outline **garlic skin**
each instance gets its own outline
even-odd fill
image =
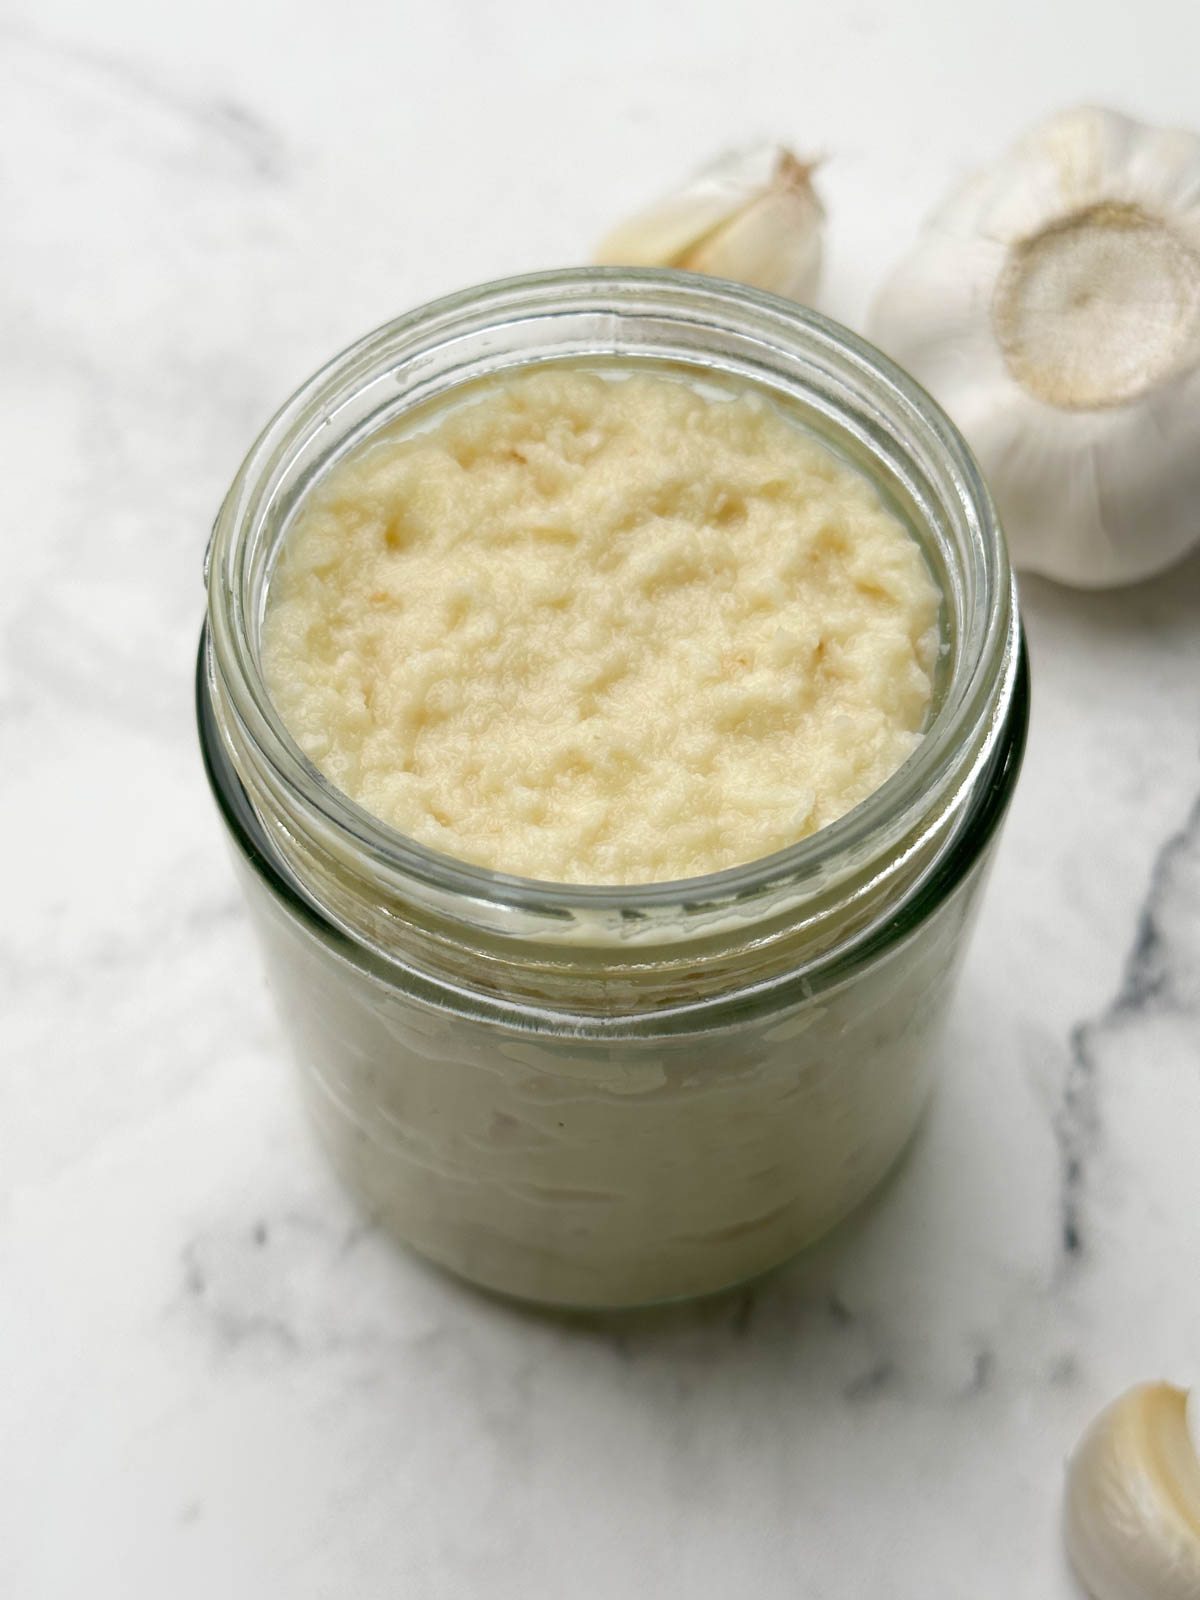
[[[1109,1406],[1086,1432],[1068,1464],[1063,1532],[1070,1561],[1092,1600],[1197,1600],[1200,1595],[1200,1465],[1188,1425],[1186,1392],[1163,1382],[1136,1386]]]
[[[622,223],[603,240],[596,253],[597,264],[673,267],[731,279],[802,302],[812,302],[820,279],[824,209],[811,183],[813,164],[801,162],[782,145],[766,144],[725,155],[695,175],[683,188]]]
[[[1200,540],[1200,135],[1146,127],[1112,110],[1082,108],[1061,113],[1031,131],[1002,161],[967,181],[948,199],[878,295],[870,321],[870,336],[929,389],[956,421],[974,450],[993,493],[1015,565],[1077,587],[1109,587],[1143,579],[1172,565]]]

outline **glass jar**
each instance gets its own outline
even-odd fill
[[[430,1259],[488,1288],[537,1301],[599,1308],[708,1293],[768,1269],[829,1229],[876,1186],[912,1134],[938,1059],[938,1038],[997,831],[1018,773],[1027,719],[1026,675],[1012,577],[992,505],[963,441],[928,395],[850,332],[796,305],[734,285],[671,272],[586,269],[551,272],[469,290],[403,316],[334,359],[285,405],[250,451],[218,515],[206,570],[210,601],[197,681],[202,749],[317,1129],[337,1168],[369,1212]],[[291,741],[264,687],[258,644],[267,586],[282,534],[313,481],[378,427],[458,386],[536,362],[601,358],[750,382],[769,393],[871,479],[920,540],[944,594],[944,643],[930,727],[913,755],[875,794],[840,820],[778,854],[699,879],[624,887],[578,887],[515,878],[443,856],[392,831],[331,786]]]

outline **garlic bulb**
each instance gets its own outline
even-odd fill
[[[1069,1557],[1087,1592],[1097,1600],[1200,1600],[1200,1462],[1188,1425],[1186,1392],[1163,1382],[1136,1386],[1107,1408],[1086,1432],[1068,1466],[1064,1531]]]
[[[1099,587],[1131,582],[1167,568],[1200,539],[1200,136],[1145,127],[1116,112],[1087,108],[1061,113],[1032,131],[1002,162],[972,178],[950,197],[885,286],[873,310],[870,335],[933,393],[966,434],[990,483],[1016,565],[1078,586]]]
[[[696,175],[681,190],[631,218],[608,235],[597,250],[597,263],[630,266],[670,266],[735,280],[797,300],[810,301],[815,294],[821,267],[823,207],[811,183],[812,164],[803,163],[784,147],[770,143],[722,157]]]

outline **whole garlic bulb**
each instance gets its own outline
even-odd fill
[[[1200,136],[1145,127],[1114,111],[1085,108],[1061,113],[1029,133],[1001,162],[962,185],[927,225],[915,249],[888,280],[873,309],[870,335],[934,394],[964,431],[989,481],[1016,565],[1077,586],[1102,587],[1134,581],[1169,567],[1200,539]]]
[[[1087,1430],[1069,1464],[1063,1530],[1070,1559],[1087,1592],[1097,1600],[1196,1600],[1200,1595],[1200,1465],[1187,1417],[1187,1393],[1162,1382],[1135,1386],[1106,1409]]]
[[[814,165],[802,162],[781,145],[767,144],[725,155],[695,175],[687,184],[614,229],[597,248],[597,264],[633,266],[668,266],[731,279],[803,302],[813,299],[820,277],[824,209],[810,181]]]

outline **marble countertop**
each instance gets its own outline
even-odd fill
[[[476,1297],[360,1226],[311,1146],[198,763],[189,698],[203,547],[215,507],[252,435],[293,385],[347,340],[406,306],[469,281],[581,257],[610,220],[719,146],[770,131],[829,154],[822,180],[831,211],[826,309],[860,326],[869,293],[951,179],[1054,105],[1096,98],[1162,121],[1194,121],[1200,13],[1185,0],[926,0],[559,8],[540,0],[391,7],[215,1],[201,8],[8,0],[2,25],[4,581],[0,586],[0,799],[6,836],[0,970],[0,1593],[16,1600],[372,1600],[376,1597],[925,1597],[1051,1600],[1072,1594],[1056,1534],[1063,1459],[1084,1423],[1112,1393],[1145,1376],[1200,1380],[1200,555],[1163,579],[1120,594],[1081,596],[1032,580],[1022,587],[1036,687],[1030,752],[952,1023],[944,1081],[913,1152],[880,1201],[822,1248],[739,1296],[653,1316],[561,1324]]]

